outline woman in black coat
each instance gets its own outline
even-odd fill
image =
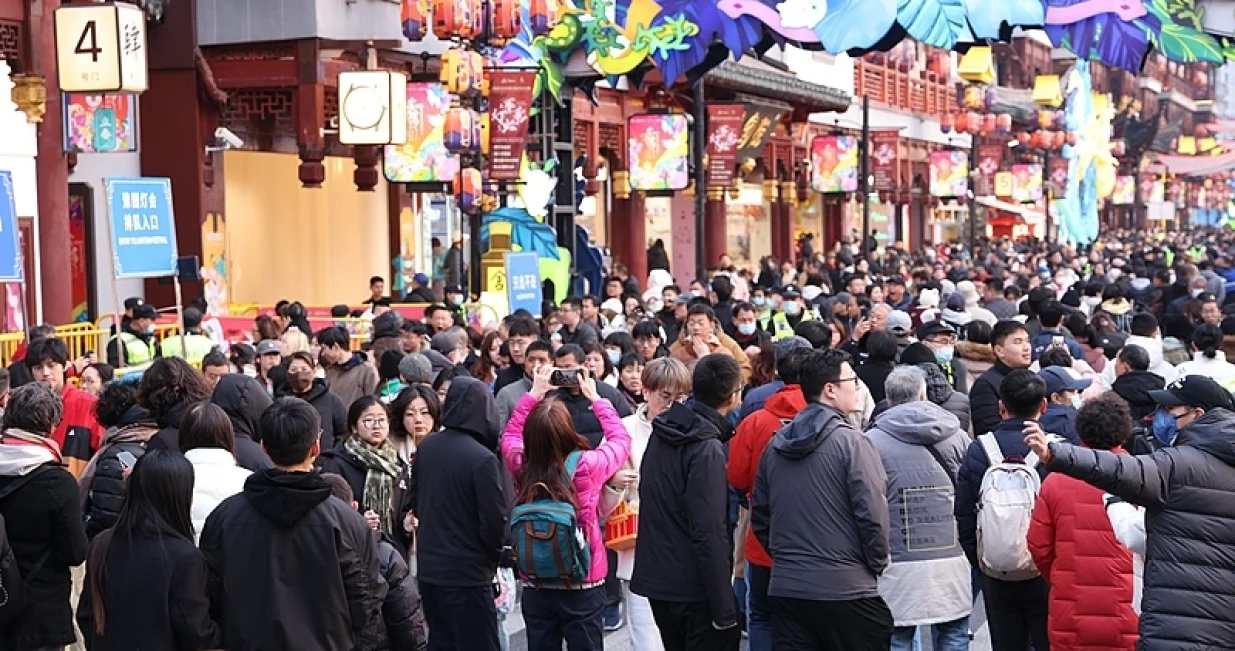
[[[85,559],[87,545],[81,514],[81,504],[77,482],[65,468],[58,447],[47,438],[62,416],[62,403],[59,396],[42,384],[31,383],[13,390],[4,417],[4,431],[0,438],[0,514],[4,520],[7,536],[22,576],[27,584],[28,605],[6,628],[0,628],[0,649],[7,651],[28,651],[68,645],[76,641],[70,604],[71,570]]]
[[[193,542],[193,527],[190,513],[194,475],[192,465],[179,453],[153,450],[139,459],[128,480],[129,487],[117,526],[99,535],[91,546],[84,588],[78,607],[78,622],[89,651],[192,651],[221,647],[223,629],[211,619],[209,598],[206,593],[207,571],[204,557]]]
[[[179,450],[179,426],[189,405],[210,398],[211,391],[200,371],[190,365],[183,358],[172,357],[156,359],[151,366],[143,372],[140,384],[138,401],[158,423],[160,430],[147,444],[147,450],[165,449]]]
[[[238,372],[223,376],[216,385],[210,400],[227,414],[233,426],[235,451],[238,466],[254,472],[271,468],[272,463],[260,444],[260,432],[259,423],[261,414],[272,404],[272,399],[259,381]]]

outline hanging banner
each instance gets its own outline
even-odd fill
[[[177,272],[177,250],[170,178],[104,178],[107,200],[115,276],[119,278],[148,278],[174,276]]]
[[[1116,181],[1114,189],[1110,197],[1110,203],[1114,205],[1129,205],[1133,204],[1135,200],[1136,182],[1136,177],[1130,175],[1126,176],[1116,176]]]
[[[899,149],[899,130],[871,130],[870,135],[869,167],[873,180],[872,189],[878,191],[893,191],[897,184],[897,173]]]
[[[1043,199],[1043,191],[1042,166],[1038,164],[1018,164],[1012,166],[1013,185],[1012,196],[1013,203],[1035,203]]]
[[[23,282],[23,273],[21,259],[15,200],[15,191],[10,170],[0,170],[0,282],[13,283]]]
[[[838,193],[855,192],[858,188],[859,147],[857,138],[853,136],[838,135],[816,136],[811,144],[811,187],[818,193]]]
[[[1069,160],[1058,156],[1055,156],[1049,159],[1048,166],[1048,182],[1050,185],[1050,192],[1052,197],[1062,197],[1065,193],[1069,169]]]
[[[407,83],[407,115],[408,125],[406,142],[401,145],[388,145],[383,148],[383,170],[385,178],[392,183],[433,182],[452,181],[459,173],[459,157],[445,148],[444,141],[446,113],[455,97],[445,92],[441,83],[431,82]]]
[[[707,183],[708,187],[727,187],[732,184],[738,159],[738,144],[741,138],[745,108],[742,104],[715,103],[707,105],[707,154],[708,158]]]
[[[689,126],[685,114],[675,113],[634,114],[628,118],[628,160],[631,188],[635,190],[654,191],[683,190],[689,185]]]
[[[738,157],[739,163],[748,159],[756,159],[761,156],[765,145],[774,133],[782,117],[786,111],[779,107],[749,102],[745,106],[742,130],[738,145]]]
[[[489,99],[489,180],[518,180],[521,160],[527,141],[533,88],[537,71],[515,71],[498,69],[486,72],[490,84]]]
[[[994,174],[993,194],[998,197],[1011,198],[1014,190],[1014,184],[1012,172],[1005,172],[1001,171]]]
[[[1004,149],[1002,145],[980,144],[977,149],[977,170],[979,174],[975,180],[975,187],[974,192],[976,196],[988,196],[992,195],[1001,196],[997,190],[995,176],[1000,170]]]
[[[949,198],[962,198],[966,196],[968,191],[968,177],[969,169],[967,152],[959,150],[945,150],[932,152],[929,157],[929,188],[931,196]]]

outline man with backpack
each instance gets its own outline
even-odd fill
[[[1037,422],[1046,408],[1046,383],[1038,376],[1025,368],[1007,372],[999,388],[999,410],[1004,419],[993,430],[983,433],[970,444],[957,477],[955,509],[959,540],[970,562],[979,572],[991,637],[993,651],[1023,651],[1030,642],[1038,649],[1049,649],[1047,633],[1047,605],[1049,586],[1034,567],[1028,548],[1027,536],[1033,508],[1045,471],[1023,440],[1026,422]],[[1072,432],[1070,441],[1079,444]]]

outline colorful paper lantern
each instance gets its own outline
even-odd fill
[[[458,106],[454,106],[447,110],[443,139],[444,146],[449,151],[458,153],[470,150],[472,146],[473,126],[475,116],[472,110]]]
[[[966,125],[966,132],[972,134],[977,134],[981,131],[983,123],[982,115],[976,112],[970,112],[967,114]]]
[[[1012,118],[1010,114],[1002,113],[996,116],[996,131],[1000,134],[1006,134],[1010,133],[1012,126]]]
[[[940,121],[940,129],[941,133],[948,134],[954,129],[956,123],[953,115],[949,113],[941,116]]]
[[[993,110],[997,101],[997,92],[994,86],[989,86],[985,88],[984,99],[984,104],[983,108],[988,111]]]
[[[1048,129],[1052,127],[1054,123],[1054,111],[1040,110],[1037,114],[1037,124],[1040,129]]]
[[[528,9],[529,26],[533,34],[537,36],[547,35],[552,29],[554,25],[554,15],[548,0],[529,0]]]
[[[1027,132],[1019,132],[1016,137],[1018,142],[1021,146],[1026,146],[1030,145],[1033,135]]]
[[[963,91],[963,100],[960,108],[975,110],[981,110],[985,108],[985,94],[982,87],[976,86],[966,86]]]
[[[1069,145],[1074,145],[1078,142],[1079,138],[1078,134],[1074,131],[1068,131],[1066,134],[1066,143]]]
[[[402,30],[405,37],[411,42],[419,42],[427,35],[429,26],[429,9],[427,0],[403,0],[401,15]]]
[[[479,34],[479,16],[481,9],[479,0],[434,0],[433,7],[433,31],[436,37],[443,40],[448,40],[452,38],[471,38]]]
[[[481,207],[483,192],[482,176],[479,170],[472,168],[466,168],[460,170],[452,185],[453,193],[457,200],[460,210],[465,213],[472,213]]]
[[[484,58],[479,53],[465,50],[450,49],[442,54],[442,66],[440,74],[440,79],[448,93],[459,95],[474,95],[480,92],[483,85]]]
[[[490,35],[495,38],[506,39],[512,38],[518,34],[520,27],[519,4],[516,0],[493,0],[490,9]]]
[[[989,135],[997,130],[997,117],[993,114],[986,114],[982,116],[982,122],[980,131],[982,135]]]

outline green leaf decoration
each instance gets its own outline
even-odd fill
[[[1186,63],[1198,62],[1221,63],[1226,59],[1223,49],[1214,38],[1203,32],[1174,23],[1164,21],[1158,40],[1158,47],[1169,60]]]
[[[953,48],[958,41],[972,41],[973,37],[968,25],[966,12],[963,0],[899,0],[897,7],[897,22],[916,40],[937,47],[949,50]]]

